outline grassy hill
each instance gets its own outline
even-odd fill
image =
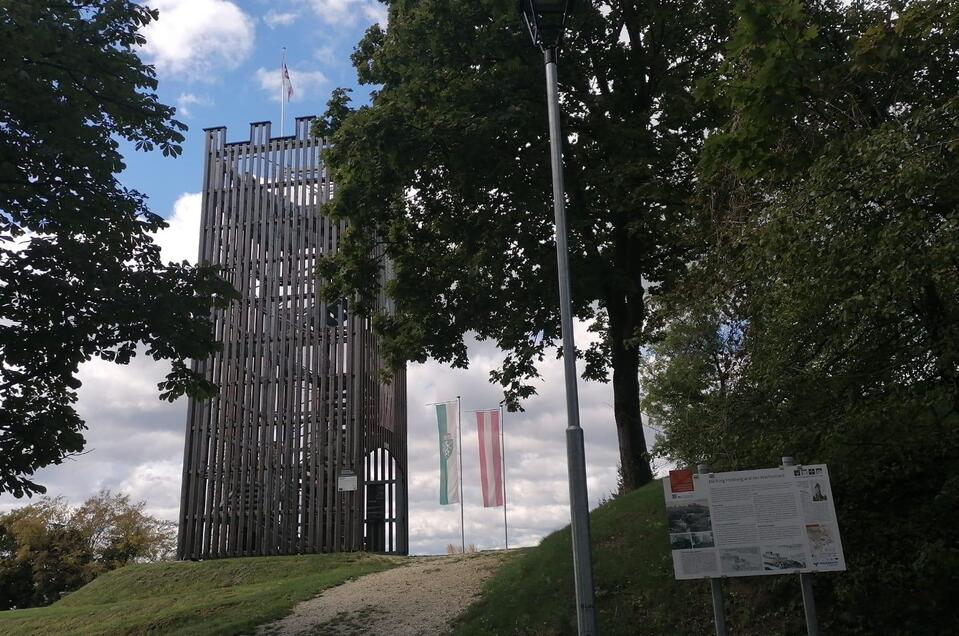
[[[158,633],[207,635],[249,633],[254,626],[285,616],[297,602],[313,597],[322,590],[357,576],[393,567],[397,560],[361,554],[337,554],[214,560],[202,562],[173,562],[129,566],[103,575],[84,587],[48,607],[0,612],[0,634],[22,636],[30,634],[64,634],[105,635]]]
[[[294,605],[350,578],[396,566],[404,559],[358,554],[339,554],[235,559],[200,562],[177,562],[132,566],[108,573],[49,607],[0,613],[0,635],[55,634],[236,634],[252,632],[254,627],[287,615]],[[703,581],[676,581],[673,577],[661,483],[657,482],[605,504],[591,513],[595,587],[599,634],[674,636],[713,634],[712,611],[708,584]],[[576,633],[569,528],[551,534],[539,546],[515,551],[486,586],[480,600],[470,607],[453,628],[456,635],[525,634],[543,636]],[[793,576],[725,580],[724,585],[729,631],[738,636],[795,635],[805,634],[798,578]]]
[[[595,591],[599,634],[702,635],[713,633],[712,606],[707,581],[674,581],[666,526],[662,484],[658,481],[616,499],[591,512]],[[453,633],[460,635],[523,634],[554,635],[575,633],[575,607],[571,560],[570,534],[568,527],[545,538],[539,547],[524,551],[501,568],[485,587],[483,597],[461,617]],[[805,633],[798,579],[794,576],[725,580],[724,587],[729,632],[738,636]]]

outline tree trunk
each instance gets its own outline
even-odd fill
[[[629,342],[641,326],[643,311],[642,290],[637,294],[630,294],[628,298],[618,298],[607,304],[613,382],[614,412],[619,444],[623,491],[628,492],[648,483],[652,480],[649,455],[646,445],[640,408],[639,377],[639,346]]]

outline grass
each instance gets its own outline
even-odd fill
[[[105,574],[86,586],[48,607],[0,612],[0,635],[54,634],[100,635],[141,634],[215,635],[251,633],[256,626],[286,616],[296,603],[314,596],[324,589],[362,575],[390,568],[399,562],[394,559],[355,553],[351,554],[311,555],[214,560],[201,562],[173,562],[130,566]]]
[[[713,633],[712,606],[707,581],[675,581],[673,575],[661,482],[655,482],[598,508],[591,513],[591,532],[598,634],[673,635]],[[545,538],[539,546],[525,551],[505,563],[484,588],[483,596],[458,619],[453,633],[459,636],[500,634],[555,635],[576,634],[574,590],[572,576],[570,533],[568,527]],[[762,577],[723,581],[729,632],[737,635],[804,634],[798,582],[791,577]]]
[[[294,605],[348,579],[389,568],[403,562],[399,559],[354,553],[167,563],[131,566],[104,575],[50,607],[0,612],[0,635],[59,634],[242,634],[288,614]],[[676,581],[673,576],[661,483],[656,482],[604,505],[590,513],[598,632],[603,634],[660,635],[710,634],[713,630],[709,585],[704,581]],[[456,621],[453,632],[458,636],[519,635],[554,636],[576,633],[569,528],[548,536],[538,547],[514,551],[485,586],[482,597]],[[798,580],[792,576],[723,580],[729,632],[740,636],[791,635],[805,633]],[[380,608],[370,607],[352,615],[342,614],[312,633],[324,633],[331,627],[362,634]]]

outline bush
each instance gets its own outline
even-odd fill
[[[155,561],[170,558],[175,547],[175,523],[155,518],[144,513],[144,501],[131,505],[129,496],[102,491],[77,508],[70,507],[62,497],[41,499],[35,504],[17,509],[0,516],[0,610],[48,605],[63,595],[84,585],[104,572],[135,562]]]

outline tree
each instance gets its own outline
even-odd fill
[[[656,304],[657,326],[647,378],[647,404],[665,430],[659,451],[689,464],[706,459],[720,470],[775,465],[782,455],[795,455],[805,463],[829,463],[849,571],[838,577],[822,577],[827,628],[837,633],[945,633],[955,626],[954,565],[959,549],[952,529],[959,520],[959,100],[959,11],[955,3],[936,1],[896,3],[808,3],[782,0],[737,3],[738,22],[726,65],[713,83],[715,98],[726,102],[734,115],[710,140],[705,153],[701,251],[686,280]]]
[[[42,498],[35,504],[17,509],[0,516],[0,609],[22,608],[49,604],[59,599],[62,594],[81,587],[103,573],[131,563],[161,560],[172,557],[175,544],[175,524],[144,514],[144,501],[131,505],[129,496],[102,491],[77,508],[72,508],[61,498]]]
[[[145,42],[139,30],[158,14],[135,3],[104,0],[28,1],[0,5],[0,372],[0,491],[20,496],[45,490],[28,478],[37,469],[83,449],[85,425],[75,410],[78,365],[94,357],[126,365],[142,343],[148,356],[172,360],[172,370],[160,387],[166,400],[185,394],[210,395],[213,387],[186,365],[187,358],[204,358],[215,349],[209,317],[210,305],[226,303],[233,292],[211,269],[163,263],[149,234],[166,226],[162,219],[149,211],[142,193],[122,187],[115,176],[125,168],[117,140],[127,140],[140,150],[160,149],[164,155],[178,156],[185,126],[173,118],[174,110],[157,102],[155,72],[138,58],[135,50]]]
[[[321,264],[328,299],[357,296],[357,309],[367,311],[379,288],[378,270],[384,257],[389,259],[394,276],[384,289],[396,302],[394,311],[375,316],[374,323],[384,339],[384,351],[394,365],[433,358],[459,367],[469,363],[463,334],[494,340],[506,354],[505,363],[490,376],[504,387],[510,410],[536,391],[528,381],[537,376],[535,362],[560,340],[542,56],[532,48],[513,1],[410,0],[390,2],[390,28],[371,27],[352,56],[361,83],[379,86],[370,104],[341,119],[327,157],[337,189],[327,211],[351,222],[337,254]],[[695,103],[694,84],[714,70],[727,32],[727,5],[680,0],[661,3],[612,1],[602,9],[587,4],[572,18],[560,65],[574,316],[589,321],[600,342],[579,354],[585,359],[584,378],[608,382],[611,369],[624,487],[630,490],[652,479],[639,408],[638,365],[646,298],[652,287],[667,289],[686,259],[680,232],[686,221],[696,159],[716,112]]]

